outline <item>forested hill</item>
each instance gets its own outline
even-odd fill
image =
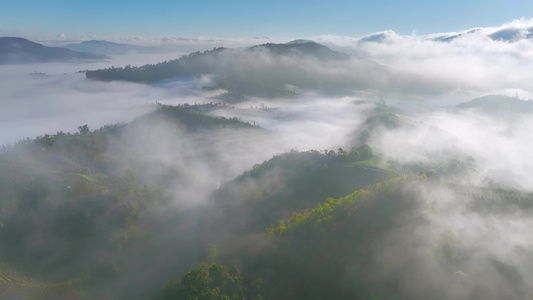
[[[437,299],[454,299],[458,292],[462,299],[486,299],[482,296],[490,290],[491,299],[521,299],[524,294],[531,292],[520,274],[523,266],[509,261],[495,253],[477,248],[480,241],[472,240],[447,217],[455,217],[458,212],[466,218],[490,217],[508,221],[518,217],[525,218],[533,211],[533,194],[519,191],[446,184],[422,176],[397,176],[341,197],[328,199],[314,207],[294,212],[269,229],[269,237],[248,235],[232,238],[231,243],[219,241],[220,248],[209,252],[207,261],[183,275],[183,279],[170,281],[156,300],[192,299],[203,296],[207,299],[271,299],[384,299],[421,300],[432,294]],[[255,215],[231,215],[233,219],[254,220]],[[219,264],[229,265],[239,261],[242,272],[235,266],[229,268]],[[525,255],[522,249],[512,249],[516,255]],[[215,261],[217,252],[227,254]],[[458,202],[449,203],[450,197]],[[489,281],[479,281],[480,276]],[[496,286],[490,283],[498,279]]]
[[[193,106],[171,106],[156,104],[153,112],[129,124],[108,125],[92,131],[89,125],[81,125],[76,133],[59,132],[21,141],[13,145],[2,145],[0,152],[0,240],[0,299],[145,299],[156,292],[175,271],[193,267],[186,262],[200,261],[203,248],[187,232],[180,234],[181,230],[175,223],[167,224],[165,220],[180,221],[181,201],[198,201],[222,179],[230,167],[221,153],[213,150],[225,147],[226,140],[235,148],[235,140],[251,145],[267,131],[234,118],[214,118],[196,112]],[[185,260],[165,261],[163,267],[159,258],[172,254],[180,254]],[[120,282],[133,286],[131,279],[144,281],[139,288],[119,289]],[[205,182],[191,184],[190,177],[204,176]],[[207,177],[198,161],[213,168]],[[254,134],[239,136],[251,130]],[[181,248],[182,243],[188,245],[185,249]],[[207,180],[210,176],[214,182]]]
[[[349,55],[332,50],[325,46],[311,41],[303,43],[274,44],[272,43],[259,45],[251,47],[245,50],[222,48],[217,48],[202,52],[195,52],[177,59],[163,62],[153,65],[148,64],[141,67],[110,68],[85,72],[87,77],[102,80],[121,80],[137,82],[154,82],[160,80],[174,77],[189,76],[198,76],[202,74],[206,74],[215,73],[220,70],[221,64],[228,63],[220,60],[228,57],[220,57],[222,52],[238,55],[242,52],[243,55],[260,51],[266,51],[274,56],[279,58],[283,56],[308,56],[323,60],[346,60],[351,57]]]
[[[105,55],[73,51],[68,49],[56,47],[48,47],[38,43],[33,42],[23,38],[13,37],[0,37],[0,64],[22,64],[35,63],[52,62],[65,61],[88,60],[107,59]]]
[[[211,104],[174,106],[154,104],[154,111],[130,123],[106,126],[93,130],[87,125],[80,125],[77,133],[60,132],[2,147],[0,154],[0,298],[31,300],[85,300],[108,299],[126,300],[228,299],[232,300],[337,299],[407,300],[438,299],[528,299],[533,292],[524,277],[533,267],[529,245],[521,245],[523,231],[533,212],[533,194],[521,190],[501,188],[496,185],[477,186],[461,177],[474,169],[472,159],[453,152],[407,163],[394,160],[363,144],[344,149],[328,150],[289,151],[259,160],[254,154],[271,145],[273,133],[235,118],[214,118],[198,111],[208,111]],[[382,102],[367,117],[365,136],[393,133],[419,125],[407,123]]]
[[[280,154],[261,164],[255,164],[252,169],[217,190],[212,196],[218,210],[228,212],[223,216],[227,220],[225,230],[229,228],[235,232],[248,233],[252,231],[260,231],[277,223],[280,219],[290,216],[293,212],[306,209],[322,202],[329,197],[339,197],[371,184],[383,181],[394,176],[394,172],[381,168],[379,157],[373,155],[372,150],[368,146],[364,145],[347,150],[340,149],[336,152],[332,150],[321,152],[315,150],[303,152],[293,150],[287,153]],[[242,220],[232,214],[236,212],[241,214],[245,211],[249,221]],[[216,224],[222,220],[213,219],[212,230],[216,230]]]
[[[106,81],[117,80],[148,83],[175,77],[190,77],[199,76],[202,74],[207,74],[214,73],[216,66],[212,63],[221,59],[220,54],[226,48],[215,48],[215,49],[203,52],[196,52],[176,59],[155,64],[149,64],[139,67],[133,67],[129,65],[125,67],[111,68],[95,70],[86,72],[86,77],[91,79],[104,80]]]
[[[309,66],[309,61],[319,62],[326,65],[331,63],[335,64],[346,63],[352,59],[349,55],[337,52],[317,43],[309,41],[304,43],[274,44],[264,44],[245,49],[235,49],[217,48],[203,52],[196,52],[173,60],[137,67],[127,66],[118,68],[114,67],[86,72],[86,78],[101,80],[121,80],[145,83],[151,83],[166,79],[175,78],[186,79],[208,74],[217,76],[212,84],[205,86],[206,89],[222,89],[227,91],[232,97],[237,99],[243,96],[275,97],[284,96],[292,96],[295,92],[295,88],[288,88],[290,85],[301,88],[317,89],[323,87],[332,87],[343,83],[347,89],[350,85],[344,84],[342,80],[338,81],[324,80],[320,74],[315,74],[305,71]],[[384,72],[378,65],[358,59],[362,63],[369,63],[366,67],[378,69],[374,72]]]
[[[133,124],[142,124],[146,122],[157,122],[164,120],[180,126],[182,128],[192,132],[194,131],[207,130],[221,128],[239,128],[258,129],[265,130],[256,125],[253,125],[236,117],[230,118],[209,116],[198,111],[195,105],[189,105],[189,104],[174,106],[157,104],[158,107],[155,112],[144,116],[135,121]]]
[[[350,55],[336,51],[334,51],[327,47],[318,43],[311,41],[296,40],[285,44],[281,44],[269,43],[250,47],[248,51],[260,51],[265,50],[273,54],[278,55],[291,55],[308,56],[313,57],[320,60],[346,60],[350,59]]]

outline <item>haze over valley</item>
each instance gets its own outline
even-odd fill
[[[15,30],[0,24],[0,84],[0,299],[131,299],[135,300],[212,299],[533,299],[533,236],[527,232],[533,224],[533,130],[533,19],[521,18],[489,26],[406,34],[404,30],[378,30],[355,35],[314,33],[301,35],[209,38],[172,35],[138,37],[61,34],[51,38]]]

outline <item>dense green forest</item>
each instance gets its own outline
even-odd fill
[[[496,186],[479,186],[460,180],[476,167],[473,158],[460,154],[405,164],[388,159],[365,143],[378,129],[392,131],[416,125],[399,116],[381,101],[363,123],[362,130],[354,130],[354,144],[348,149],[287,151],[246,166],[242,173],[236,166],[239,158],[272,137],[274,133],[238,118],[216,118],[203,113],[222,108],[211,105],[154,105],[154,111],[129,123],[109,125],[93,130],[87,125],[80,125],[76,133],[57,132],[3,146],[0,152],[0,294],[3,299],[256,299],[522,299],[529,287],[515,262],[482,249],[482,244],[467,235],[456,219],[497,219],[507,225],[514,218],[527,218],[533,211],[533,193]],[[508,250],[518,257],[532,257],[526,247]],[[223,151],[232,151],[234,156],[221,155]]]

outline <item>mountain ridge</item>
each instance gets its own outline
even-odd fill
[[[478,109],[486,113],[493,114],[518,113],[525,113],[533,111],[533,100],[522,100],[516,96],[512,97],[501,95],[488,95],[482,97],[476,98],[466,102],[458,104],[452,108],[455,109]]]
[[[57,47],[48,47],[38,43],[19,37],[0,37],[0,65],[11,64],[41,63],[80,60],[88,60],[107,59],[108,56],[74,51],[68,49]]]
[[[91,53],[107,55],[122,55],[134,52],[141,53],[150,53],[155,52],[156,49],[151,47],[131,45],[131,44],[118,43],[102,40],[90,40],[77,43],[72,43],[62,46],[65,48],[74,51]]]

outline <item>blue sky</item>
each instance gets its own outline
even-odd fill
[[[60,1],[56,0],[0,0],[0,34],[19,34],[23,36],[55,36],[61,33],[71,36],[100,36],[123,37],[148,36],[196,36],[224,38],[266,36],[288,38],[302,38],[326,34],[352,36],[359,36],[382,30],[393,30],[401,34],[411,34],[415,29],[417,34],[423,34],[463,30],[475,27],[497,26],[522,17],[533,18],[533,0],[462,0],[346,1],[309,0],[305,1],[284,0],[250,1],[241,0],[229,1],[202,1],[130,0],[126,1],[100,0],[83,1],[79,0]]]

